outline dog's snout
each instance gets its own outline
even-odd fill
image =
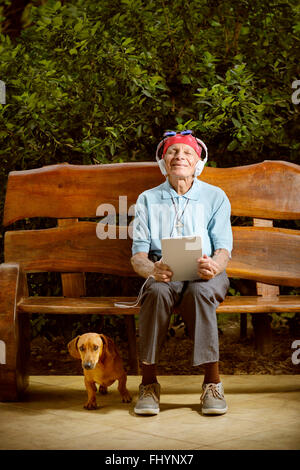
[[[83,367],[87,370],[90,370],[94,368],[95,366],[92,362],[88,361],[87,361],[83,363]]]

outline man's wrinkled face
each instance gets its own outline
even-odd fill
[[[167,150],[164,157],[166,170],[167,170],[168,176],[174,176],[184,178],[194,175],[196,165],[199,160],[199,157],[194,149],[188,145],[183,143],[179,143],[170,146]]]

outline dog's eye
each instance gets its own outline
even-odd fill
[[[83,345],[79,347],[80,351],[84,351],[84,349],[85,349]]]
[[[95,345],[94,344],[94,348],[93,346],[94,351],[98,350],[99,346]]]

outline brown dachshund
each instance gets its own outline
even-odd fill
[[[76,358],[81,359],[83,368],[86,388],[88,396],[88,400],[83,407],[89,410],[97,409],[96,394],[96,383],[100,384],[99,388],[99,392],[103,394],[107,394],[107,388],[117,380],[119,381],[118,388],[122,398],[122,402],[131,402],[131,397],[126,387],[127,375],[123,366],[122,360],[112,339],[102,334],[92,333],[86,333],[73,339],[68,345],[68,349],[71,356]]]

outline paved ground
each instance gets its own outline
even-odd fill
[[[162,389],[161,402],[161,413],[157,416],[136,416],[133,411],[133,405],[136,399],[140,377],[128,376],[128,388],[133,396],[133,404],[121,404],[116,382],[109,389],[109,394],[105,396],[98,395],[99,410],[87,411],[82,408],[86,398],[83,376],[32,376],[26,401],[15,403],[0,403],[0,449],[96,449],[117,450],[134,449],[157,450],[218,449],[282,449],[293,450],[300,449],[300,375],[228,375],[222,377],[229,410],[225,416],[202,416],[199,407],[199,401],[202,376],[159,376]]]

